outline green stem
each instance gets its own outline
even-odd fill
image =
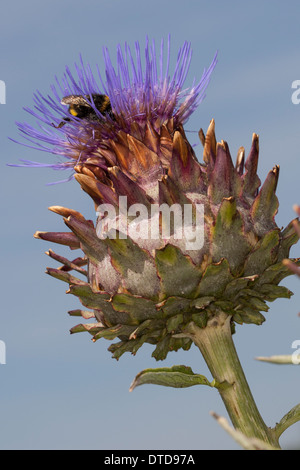
[[[278,440],[273,432],[264,422],[258,410],[246,379],[235,348],[232,338],[231,327],[230,322],[232,318],[225,313],[221,312],[210,320],[205,328],[201,328],[192,323],[190,323],[185,331],[200,350],[213,377],[218,383],[227,382],[228,386],[220,387],[219,392],[234,427],[243,433],[246,437],[255,437],[279,449]]]

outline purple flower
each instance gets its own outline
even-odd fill
[[[98,77],[94,76],[89,65],[84,65],[81,56],[79,65],[75,64],[77,77],[74,76],[68,67],[62,79],[51,86],[52,95],[44,96],[38,91],[34,96],[34,109],[23,108],[38,120],[38,128],[26,123],[17,123],[21,134],[27,142],[21,144],[63,157],[57,163],[45,164],[23,160],[21,165],[12,166],[49,167],[59,170],[70,170],[92,158],[97,159],[97,166],[105,170],[107,166],[107,153],[113,140],[123,132],[142,139],[148,123],[159,135],[163,126],[172,120],[174,129],[186,122],[205,96],[205,91],[217,61],[216,54],[209,68],[203,72],[202,78],[198,83],[194,82],[190,88],[183,88],[190,64],[192,53],[190,43],[185,42],[178,53],[175,69],[172,76],[169,71],[170,55],[170,37],[168,37],[166,60],[164,62],[164,41],[161,42],[159,61],[157,61],[154,40],[151,44],[146,39],[144,66],[139,43],[135,42],[135,57],[126,43],[123,53],[120,44],[117,49],[117,64],[116,69],[112,64],[108,49],[104,47],[105,77],[103,77],[97,67]],[[94,115],[94,120],[81,119],[68,113],[66,106],[62,104],[61,99],[69,95],[83,95]],[[103,115],[92,99],[95,94],[108,95],[112,110],[111,115]]]

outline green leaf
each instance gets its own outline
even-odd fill
[[[130,387],[130,391],[132,391],[138,386],[145,384],[153,384],[165,386],[169,387],[180,388],[190,387],[194,385],[206,385],[211,387],[216,386],[209,382],[205,376],[199,374],[195,374],[190,367],[179,365],[169,368],[145,369],[138,374],[133,381]]]

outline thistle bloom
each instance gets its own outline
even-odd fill
[[[157,64],[155,44],[146,43],[143,67],[139,43],[135,43],[135,59],[127,43],[123,54],[120,44],[117,50],[117,71],[113,67],[108,50],[104,48],[105,78],[102,77],[98,68],[98,83],[89,65],[85,66],[80,57],[80,65],[75,64],[77,75],[76,79],[68,66],[61,82],[56,77],[56,85],[51,86],[52,96],[45,97],[38,91],[34,96],[35,109],[23,108],[39,120],[39,130],[26,123],[17,123],[22,136],[28,141],[29,147],[58,155],[63,159],[55,163],[45,164],[23,160],[23,164],[18,166],[49,167],[59,170],[69,170],[79,165],[89,164],[97,167],[105,172],[110,167],[120,163],[112,145],[112,141],[119,140],[126,134],[147,142],[155,139],[155,135],[165,132],[166,126],[175,129],[186,122],[205,96],[205,91],[217,61],[216,55],[208,69],[204,71],[201,79],[198,83],[194,82],[191,88],[183,89],[192,56],[191,45],[185,42],[179,51],[174,72],[170,77],[170,38],[168,38],[167,55],[164,59],[164,42],[161,43],[160,60]],[[60,100],[67,95],[84,95],[98,119],[84,123],[76,116],[68,115],[68,126],[59,128],[62,117],[66,115],[67,109]],[[92,99],[93,94],[104,94],[109,97],[114,117],[103,116]],[[168,142],[163,142],[158,155],[163,164],[168,164],[164,156]]]
[[[234,384],[234,388],[220,388],[220,392],[234,425],[249,435],[255,435],[274,443],[256,408],[238,361],[231,337],[235,324],[252,323],[259,325],[265,320],[262,312],[268,312],[267,302],[280,297],[290,297],[292,293],[278,283],[292,272],[281,261],[289,257],[290,248],[298,239],[294,220],[283,231],[276,225],[275,218],[279,203],[275,194],[280,167],[273,167],[262,186],[257,173],[259,146],[258,134],[253,134],[251,147],[247,159],[243,146],[239,149],[235,165],[232,160],[227,142],[216,140],[214,119],[210,122],[206,135],[201,128],[199,136],[203,146],[203,163],[199,163],[183,129],[183,125],[202,100],[217,58],[190,89],[183,89],[191,58],[191,46],[186,42],[179,51],[173,75],[169,72],[170,43],[168,47],[166,65],[163,59],[163,44],[158,64],[154,45],[147,42],[143,66],[139,44],[135,48],[135,59],[127,45],[124,53],[118,48],[116,70],[112,65],[108,51],[104,50],[105,66],[105,79],[99,74],[100,88],[89,66],[76,67],[78,80],[67,70],[62,81],[52,87],[53,97],[35,94],[35,111],[27,110],[42,122],[38,131],[24,123],[18,127],[33,146],[60,156],[63,161],[50,165],[55,169],[72,169],[82,189],[90,195],[98,212],[96,226],[74,210],[56,206],[49,208],[62,216],[70,232],[36,232],[35,237],[83,250],[84,256],[70,261],[49,250],[48,255],[63,264],[59,269],[47,268],[48,274],[69,283],[69,292],[79,297],[86,310],[76,310],[68,313],[88,319],[94,318],[93,323],[82,323],[72,328],[72,332],[89,331],[95,341],[102,338],[119,340],[108,348],[117,360],[126,350],[134,354],[145,343],[156,345],[152,355],[158,360],[165,358],[169,351],[189,348],[193,342],[199,347],[217,384]],[[180,238],[176,231],[176,209],[181,221],[186,207],[192,208],[190,229],[200,213],[202,241],[195,247],[190,247],[191,232],[183,230]],[[60,101],[66,95],[84,96],[94,119],[86,119],[70,114],[61,126],[67,111]],[[109,96],[112,112],[105,114],[96,106],[94,96],[100,94]],[[151,212],[152,206],[172,209],[174,216],[173,222],[165,218]],[[115,222],[114,238],[105,223],[105,214],[110,208],[114,210],[109,222]],[[144,236],[154,220],[158,222],[156,237]],[[122,208],[124,199],[140,215],[136,217]],[[169,236],[161,233],[166,220],[171,225]],[[69,274],[72,269],[85,276],[84,280]],[[128,220],[135,223],[128,233]],[[39,164],[23,162],[30,166]]]

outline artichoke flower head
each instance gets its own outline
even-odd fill
[[[274,166],[262,184],[257,174],[259,147],[259,137],[254,133],[248,157],[241,146],[234,164],[227,143],[216,141],[214,119],[209,124],[207,132],[198,131],[203,148],[203,162],[199,163],[182,127],[202,100],[216,62],[216,57],[199,82],[188,89],[183,88],[191,60],[191,46],[186,42],[179,51],[173,76],[169,73],[170,41],[167,47],[166,65],[164,63],[163,42],[158,62],[154,44],[146,42],[144,64],[139,45],[135,44],[135,58],[126,44],[124,54],[119,46],[117,52],[117,69],[113,67],[108,51],[104,49],[105,79],[99,74],[99,85],[89,66],[77,65],[77,80],[68,68],[62,80],[52,87],[52,97],[35,94],[35,111],[26,109],[42,122],[39,131],[26,124],[19,124],[20,129],[31,144],[38,141],[38,147],[60,156],[61,161],[50,165],[56,169],[70,169],[83,190],[92,198],[97,214],[95,224],[74,210],[58,206],[49,208],[64,217],[68,232],[36,232],[35,237],[82,250],[83,255],[69,261],[50,250],[48,254],[63,265],[57,269],[47,268],[48,274],[69,283],[69,292],[80,298],[83,308],[68,313],[90,320],[72,328],[71,332],[89,331],[95,341],[100,338],[115,340],[108,348],[117,360],[126,350],[134,354],[145,343],[156,345],[152,355],[157,359],[164,359],[169,351],[190,348],[192,341],[184,332],[191,322],[202,328],[221,311],[227,313],[232,325],[247,323],[261,324],[265,319],[262,313],[268,310],[267,302],[293,294],[278,283],[292,272],[281,261],[288,257],[291,246],[299,239],[292,221],[283,231],[276,225],[275,218],[279,203],[275,194],[280,167]],[[33,162],[24,161],[24,166],[46,166]],[[72,270],[84,275],[83,279],[71,274]]]

